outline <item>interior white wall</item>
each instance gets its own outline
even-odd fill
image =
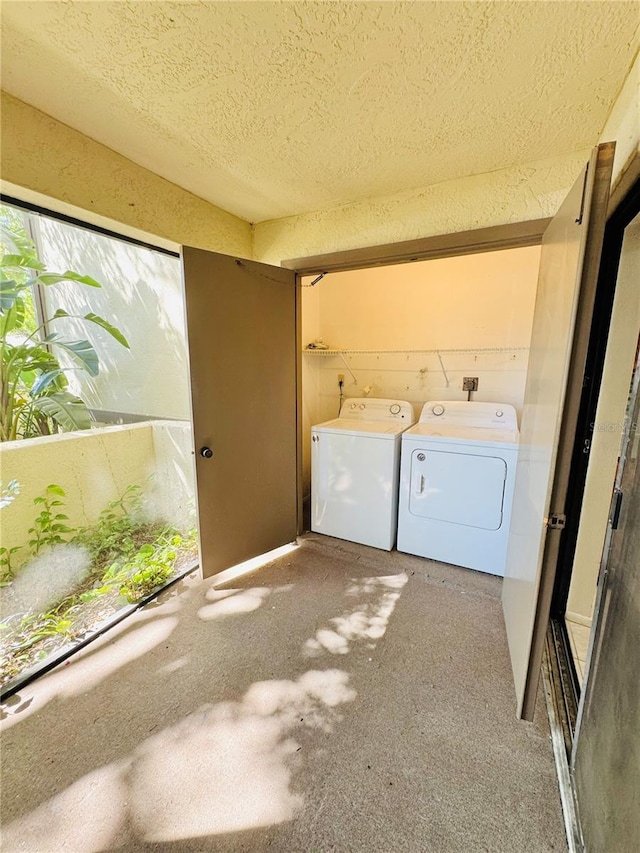
[[[523,398],[540,252],[539,246],[427,261],[394,266],[329,274],[313,287],[304,287],[302,294],[302,346],[320,337],[330,347],[347,351],[343,355],[313,351],[303,352],[303,470],[305,491],[310,487],[310,426],[337,416],[339,405],[338,376],[344,375],[344,395],[395,398],[411,402],[418,416],[421,406],[430,399],[467,399],[462,389],[462,376],[478,376],[480,385],[475,400],[511,403],[520,412]],[[438,349],[449,381],[448,386],[437,353]],[[309,285],[312,276],[302,282]]]

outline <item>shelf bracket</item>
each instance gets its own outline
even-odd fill
[[[446,387],[449,388],[450,386],[450,381],[445,368],[443,360],[439,351],[438,350],[437,355],[444,378],[446,383]]]
[[[347,370],[351,376],[353,380],[354,385],[358,385],[357,379],[353,373],[343,353],[341,352],[339,353],[338,353],[344,364]]]

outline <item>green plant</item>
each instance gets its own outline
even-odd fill
[[[152,544],[144,544],[133,557],[123,566],[123,570],[128,576],[120,588],[120,593],[125,596],[130,603],[137,602],[164,584],[173,572],[177,555],[177,550],[182,544],[182,539],[178,534],[170,537],[163,536]]]
[[[120,586],[126,580],[126,572],[123,568],[123,560],[118,560],[111,564],[105,572],[101,574],[100,578],[93,587],[80,593],[78,597],[79,601],[86,604],[91,602],[109,593]]]
[[[38,614],[29,613],[25,615],[15,614],[0,626],[3,634],[3,652],[0,671],[3,681],[16,676],[23,669],[47,653],[47,645],[55,645],[74,637],[73,622],[73,607],[65,601],[46,613]],[[54,642],[46,644],[47,640]]]
[[[42,614],[31,614],[25,617],[21,621],[17,640],[13,646],[12,651],[16,653],[24,652],[42,640],[56,636],[71,637],[73,621],[69,616],[69,606],[60,605],[55,609]]]
[[[96,525],[73,533],[60,509],[64,506],[65,491],[59,486],[51,484],[34,503],[40,512],[32,527],[32,551],[67,540],[72,544],[80,544],[89,550],[92,567],[64,596],[50,604],[46,613],[35,613],[31,610],[9,614],[0,625],[1,652],[0,657],[0,680],[5,681],[15,676],[44,656],[93,628],[123,604],[125,599],[132,604],[138,602],[166,583],[176,570],[176,563],[181,566],[194,553],[197,543],[196,528],[181,533],[166,523],[144,521],[142,513],[142,488],[137,485],[130,486],[103,510]],[[5,491],[17,494],[17,487],[10,484]],[[13,576],[7,576],[4,586],[11,587]]]
[[[38,285],[49,287],[65,281],[72,281],[91,287],[102,287],[94,278],[69,270],[59,274],[48,271],[38,258],[35,246],[28,236],[20,219],[10,208],[2,207],[0,213],[2,256],[0,263],[0,442],[90,427],[90,415],[83,400],[68,391],[67,369],[62,367],[54,352],[59,351],[67,354],[77,367],[96,377],[99,371],[99,359],[96,351],[88,340],[66,340],[59,333],[48,331],[49,326],[64,318],[78,319],[101,327],[123,346],[129,348],[127,340],[117,328],[103,318],[91,312],[83,315],[72,315],[60,307],[46,323],[36,321],[33,300],[33,288]]]
[[[88,548],[94,561],[102,563],[110,559],[116,554],[129,554],[136,548],[135,535],[141,525],[142,489],[140,485],[129,485],[121,496],[108,504],[106,508],[102,511],[95,525],[80,532],[75,541]]]
[[[12,564],[13,556],[22,549],[21,546],[15,546],[8,548],[2,546],[0,549],[0,586],[7,585],[15,575],[14,567]]]
[[[63,538],[64,535],[73,533],[74,529],[65,524],[69,517],[58,509],[64,506],[64,502],[58,498],[67,496],[61,486],[52,483],[46,487],[44,494],[35,498],[34,505],[43,507],[28,532],[34,536],[28,542],[34,556],[38,554],[43,548],[66,543],[67,539]]]

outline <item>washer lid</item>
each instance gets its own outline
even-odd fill
[[[423,407],[418,421],[422,422],[436,424],[441,428],[458,427],[478,427],[497,430],[517,430],[518,425],[516,412],[513,406],[505,403],[448,400],[435,400],[427,402]]]
[[[493,429],[481,427],[442,425],[432,422],[420,422],[406,431],[403,436],[404,440],[415,440],[421,437],[427,439],[431,442],[484,446],[499,447],[510,449],[517,449],[519,438],[519,430],[499,429]]]
[[[393,399],[363,397],[365,398],[349,398],[345,399],[340,410],[339,418],[360,421],[389,421],[393,423],[403,423],[405,427],[415,422],[413,406],[406,401]]]
[[[345,435],[392,439],[404,432],[407,428],[407,424],[398,422],[352,420],[354,419],[338,418],[312,427],[312,431],[316,433],[339,433]]]

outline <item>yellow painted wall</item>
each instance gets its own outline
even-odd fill
[[[540,252],[539,246],[525,248],[329,274],[314,288],[319,302],[319,331],[330,345],[352,349],[414,349],[528,346],[529,342]]]
[[[371,246],[553,216],[590,155],[590,149],[586,149],[550,159],[466,177],[408,191],[302,215],[262,222],[254,226],[254,258],[278,265],[283,260],[366,246]],[[637,57],[601,135],[600,141],[617,141],[614,173],[614,184],[625,165],[640,149],[640,58]]]
[[[586,150],[552,159],[467,177],[409,191],[303,215],[259,223],[254,228],[254,258],[278,265],[282,260],[366,246],[372,246],[546,217],[553,215],[589,157],[590,151]]]
[[[66,493],[64,511],[69,517],[68,525],[75,527],[84,527],[96,521],[101,510],[120,496],[129,485],[136,484],[143,487],[154,470],[153,436],[150,425],[145,423],[128,427],[124,426],[4,443],[0,447],[3,483],[16,479],[20,486],[20,494],[9,506],[2,509],[2,543],[5,548],[25,544],[30,537],[27,532],[37,513],[33,500],[44,492],[49,483],[60,485]]]
[[[34,108],[2,92],[1,176],[6,185],[3,190],[11,194],[14,187],[23,188],[111,220],[114,230],[122,232],[119,224],[181,244],[247,257],[251,256],[251,229],[248,223],[180,188]]]
[[[75,528],[92,525],[108,503],[120,497],[128,486],[137,485],[142,488],[144,498],[143,509],[146,518],[163,520],[179,525],[184,521],[194,500],[194,472],[190,424],[172,421],[156,421],[122,426],[117,426],[0,444],[0,461],[4,485],[14,479],[19,483],[20,493],[9,505],[3,508],[0,541],[3,547],[24,546],[31,537],[28,531],[40,509],[32,503],[51,484],[60,485],[66,492],[64,511],[68,516],[67,524]],[[18,564],[28,555],[24,549],[17,557]]]
[[[462,389],[462,376],[478,376],[480,385],[475,400],[508,403],[520,410],[522,406],[541,247],[517,249],[330,274],[313,287],[305,287],[302,292],[303,346],[319,337],[330,347],[350,351],[338,356],[316,351],[303,353],[303,470],[305,490],[310,487],[310,426],[337,416],[339,401],[338,376],[344,375],[344,392],[347,397],[367,396],[407,400],[413,404],[417,416],[424,402],[435,399],[467,399]],[[439,349],[447,376],[443,374],[437,354],[424,351]],[[465,352],[445,352],[457,349]]]

